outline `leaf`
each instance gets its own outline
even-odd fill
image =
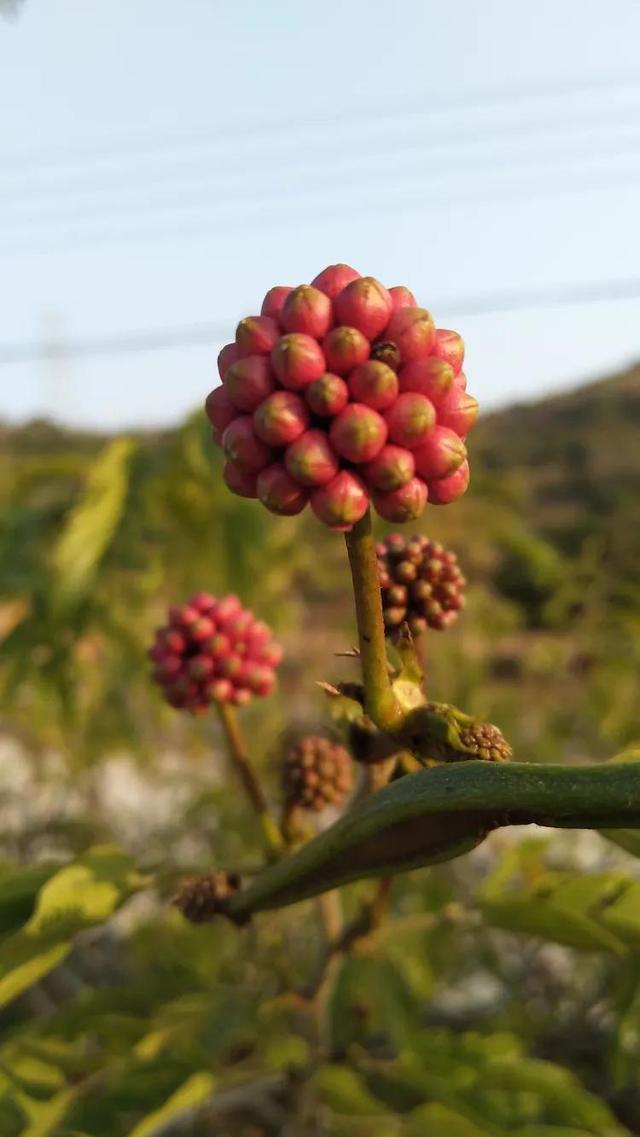
[[[27,1125],[22,1131],[20,1137],[55,1137],[60,1132],[59,1125],[71,1108],[78,1096],[79,1088],[72,1087],[62,1091],[46,1102],[35,1102],[24,1095],[19,1095],[16,1100],[26,1114],[28,1121]]]
[[[339,1114],[359,1116],[375,1116],[385,1112],[385,1108],[369,1091],[364,1081],[356,1071],[346,1066],[328,1064],[320,1068],[315,1074],[314,1085],[323,1103]]]
[[[179,1120],[198,1108],[213,1094],[215,1086],[215,1080],[211,1074],[205,1071],[199,1071],[188,1078],[168,1099],[163,1106],[149,1114],[129,1132],[129,1137],[152,1137],[170,1124]]]
[[[94,461],[89,471],[83,494],[70,512],[52,553],[52,567],[53,575],[51,600],[54,610],[63,610],[71,604],[81,601],[90,589],[96,570],[106,551],[119,523],[127,494],[129,465],[137,444],[129,438],[118,438],[108,444]]]
[[[39,865],[23,869],[5,869],[0,877],[0,934],[4,934],[22,925],[32,914],[38,891],[57,870],[57,866]]]
[[[513,1131],[512,1137],[592,1137],[592,1131],[561,1126],[535,1125],[517,1129]]]
[[[412,1111],[407,1124],[407,1137],[445,1137],[478,1137],[493,1137],[495,1130],[482,1129],[458,1113],[438,1103],[431,1103]]]
[[[640,827],[640,763],[576,767],[467,761],[420,771],[399,780],[373,794],[297,852],[286,857],[257,876],[246,889],[235,894],[229,905],[229,916],[243,920],[260,910],[284,906],[361,878],[386,875],[446,861],[473,849],[491,830],[507,824],[534,824],[563,828]]]
[[[622,954],[640,944],[640,885],[622,873],[583,874],[543,872],[529,889],[523,883],[521,875],[516,872],[510,882],[504,881],[502,892],[498,892],[494,881],[484,895],[482,909],[485,920],[493,926],[539,936],[582,950],[607,950]]]
[[[59,870],[39,890],[33,914],[21,930],[0,942],[0,1006],[5,1004],[38,981],[61,962],[69,952],[73,936],[85,928],[105,921],[144,881],[134,870],[131,859],[115,847],[101,846],[88,851],[74,863]]]

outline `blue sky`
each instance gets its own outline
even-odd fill
[[[640,358],[640,76],[637,65],[640,7],[635,0],[542,0],[533,5],[504,0],[406,0],[398,7],[372,0],[324,0],[323,4],[154,0],[26,0],[17,19],[0,23],[0,415],[18,421],[36,414],[101,428],[172,423],[199,402],[214,383],[216,351],[241,316],[255,311],[270,284],[308,281],[326,264],[341,259],[389,284],[406,283],[442,325],[459,329],[467,340],[469,387],[487,407],[522,400],[602,374]],[[73,357],[64,346],[148,332],[185,338],[211,324],[211,343],[180,343],[170,349]],[[3,355],[49,342],[59,345],[55,359],[2,364]],[[566,304],[592,289],[612,298]]]

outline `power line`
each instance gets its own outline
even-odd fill
[[[163,240],[196,236],[201,240],[217,240],[216,231],[210,228],[212,217],[225,224],[240,210],[243,230],[263,223],[289,225],[297,217],[307,218],[310,222],[346,220],[353,214],[360,221],[366,216],[382,217],[390,214],[400,218],[404,212],[442,208],[453,209],[510,202],[520,203],[540,197],[579,196],[608,189],[627,190],[639,180],[640,168],[628,170],[607,170],[599,176],[574,178],[565,184],[553,179],[550,184],[535,185],[529,176],[518,186],[506,186],[502,182],[479,191],[477,185],[461,194],[456,186],[439,194],[425,193],[425,176],[411,179],[413,185],[396,187],[393,194],[379,194],[380,185],[364,179],[351,188],[358,192],[357,203],[350,202],[344,195],[345,181],[336,186],[333,194],[292,191],[290,200],[281,192],[277,200],[265,198],[263,193],[225,200],[207,199],[200,203],[187,203],[180,197],[158,209],[145,208],[116,216],[78,218],[79,227],[46,226],[41,235],[46,239],[49,231],[55,239],[44,245],[0,245],[0,254],[7,257],[38,255],[54,252],[77,252],[84,242],[84,247],[122,238],[129,244],[135,241],[155,239],[159,233]],[[99,228],[87,231],[86,225],[98,222]],[[29,236],[34,232],[34,225],[24,231]],[[181,213],[184,219],[181,224],[174,221]]]
[[[63,345],[59,341],[49,344],[18,343],[0,346],[0,366],[41,361],[63,354],[67,359],[110,356],[160,350],[167,350],[206,344],[213,348],[229,336],[236,325],[232,319],[225,322],[200,323],[172,329],[138,331],[73,341]],[[553,288],[543,287],[535,289],[508,291],[474,297],[442,299],[432,307],[448,314],[472,316],[494,314],[510,311],[560,307],[640,298],[640,277]]]
[[[268,139],[281,134],[289,135],[298,130],[305,132],[332,128],[344,124],[344,115],[338,112],[324,113],[316,111],[316,115],[274,122],[270,119],[251,123],[238,123],[211,131],[204,127],[188,133],[181,129],[170,136],[161,132],[128,138],[117,142],[115,150],[93,145],[78,149],[75,145],[42,152],[30,149],[0,164],[0,171],[40,169],[49,166],[113,155],[140,154],[146,146],[147,153],[179,149],[195,145],[209,145],[227,138],[236,146],[242,137]],[[406,96],[401,106],[392,109],[382,104],[375,111],[350,112],[349,119],[355,126],[369,122],[378,129],[385,122],[401,119],[405,123],[417,117],[438,117],[470,108],[474,110],[499,106],[513,107],[514,103],[607,91],[637,91],[640,87],[640,80],[637,74],[611,78],[605,76],[552,83],[542,86],[534,84],[469,91],[432,107],[411,107],[411,95]],[[415,94],[414,98],[423,102],[433,96],[434,92],[423,91]]]
[[[296,163],[269,168],[251,167],[252,178],[261,178],[261,199],[271,187],[269,183],[275,179],[277,192],[282,192],[279,184],[298,186],[303,178],[305,186],[316,188],[324,182],[334,185],[339,178],[340,186],[371,174],[382,180],[406,179],[412,167],[428,162],[434,169],[423,171],[439,182],[449,177],[490,175],[499,169],[511,172],[535,163],[537,170],[561,158],[574,162],[589,162],[607,156],[612,160],[640,154],[640,134],[634,117],[627,148],[622,147],[623,139],[606,137],[594,146],[592,136],[580,143],[573,132],[569,140],[561,138],[560,145],[540,154],[531,151],[529,134],[525,139],[519,133],[511,143],[517,149],[515,153],[491,155],[486,136],[474,139],[483,149],[474,157],[456,153],[443,164],[439,158],[453,147],[428,144],[361,149],[354,154],[351,149],[329,156],[325,153],[313,156],[310,161],[297,157]],[[121,213],[128,208],[147,211],[169,192],[206,189],[210,192],[220,185],[228,196],[235,184],[241,189],[247,184],[248,166],[244,163],[231,168],[202,170],[194,175],[147,176],[142,180],[99,183],[93,187],[78,187],[71,187],[64,198],[61,194],[45,195],[41,188],[34,199],[22,196],[13,202],[13,211],[4,209],[1,218],[6,223],[16,217],[19,222],[28,222],[31,215],[36,222],[58,221],[69,216],[75,221],[111,211]],[[113,194],[114,188],[119,195],[113,200],[105,199],[104,193]],[[586,142],[591,145],[584,153],[578,148]],[[373,170],[361,169],[368,164],[374,166]],[[8,200],[0,192],[0,200]]]

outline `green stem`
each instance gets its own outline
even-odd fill
[[[258,818],[267,855],[270,860],[276,860],[283,852],[285,847],[281,832],[270,812],[265,794],[254,770],[241,733],[235,710],[229,703],[218,703],[217,708],[227,744],[227,749],[248,798]]]
[[[352,578],[365,694],[365,707],[372,720],[381,730],[392,731],[400,727],[403,721],[403,712],[392,690],[388,668],[382,607],[375,547],[372,530],[370,509],[345,537]]]

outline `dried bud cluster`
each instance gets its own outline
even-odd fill
[[[188,878],[183,882],[179,892],[174,899],[174,904],[191,923],[200,924],[211,921],[215,916],[225,912],[227,900],[240,888],[240,878],[238,874],[218,870],[199,876]]]
[[[386,634],[391,634],[406,621],[413,635],[418,636],[429,627],[442,630],[455,621],[464,603],[464,590],[466,581],[460,570],[456,555],[438,543],[419,535],[406,539],[398,534],[390,534],[377,548],[378,563]]]
[[[512,757],[512,748],[503,735],[499,728],[492,724],[478,721],[460,729],[460,741],[464,747],[474,751],[475,756],[479,759],[496,762],[509,762]]]
[[[285,754],[282,772],[283,791],[287,807],[297,807],[320,812],[328,805],[341,806],[352,788],[353,780],[351,757],[345,748],[330,739],[316,736],[306,736],[294,743]]]
[[[466,391],[466,379],[461,369],[465,347],[458,333],[436,328],[431,316],[403,285],[388,289],[373,277],[364,277],[345,264],[326,267],[309,285],[272,287],[264,299],[260,315],[243,318],[237,326],[235,341],[221,350],[217,366],[223,383],[207,396],[206,407],[215,440],[225,451],[224,479],[230,490],[243,497],[258,498],[272,513],[296,515],[309,503],[316,516],[331,529],[348,530],[364,515],[371,501],[382,518],[397,524],[419,517],[428,501],[445,505],[465,492],[470,477],[464,441],[475,420],[479,405]]]
[[[255,696],[264,697],[272,693],[276,685],[276,670],[282,660],[282,649],[273,639],[271,629],[242,606],[238,598],[232,595],[218,599],[208,593],[199,593],[184,604],[170,608],[168,624],[156,630],[155,640],[148,654],[154,665],[153,677],[158,682],[171,706],[196,714],[205,712],[212,702],[245,705]]]

